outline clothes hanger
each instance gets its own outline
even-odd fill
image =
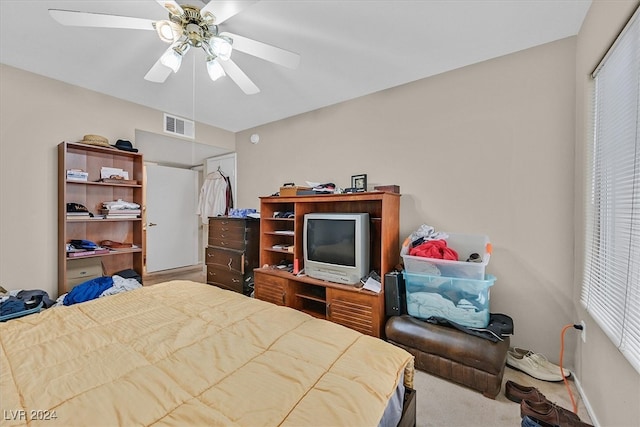
[[[220,177],[225,178],[225,177],[221,170],[220,166],[218,166],[217,170],[208,174],[207,173],[207,178],[214,179],[212,178]]]

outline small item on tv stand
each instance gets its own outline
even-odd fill
[[[284,186],[280,187],[280,190],[279,195],[283,197],[302,195],[300,194],[305,191],[311,191],[312,189],[313,188],[309,187],[290,185],[286,185],[288,186]]]
[[[348,187],[350,188],[346,188],[342,191],[345,193],[358,193],[365,192],[365,190],[364,188]]]
[[[377,186],[374,186],[374,190],[379,191],[394,193],[400,194],[400,187],[397,185],[381,185]]]
[[[358,174],[360,175],[355,175],[351,177],[351,188],[355,188],[364,189],[366,192],[367,186],[367,175],[365,174]]]
[[[373,269],[369,274],[365,276],[361,279],[359,284],[356,284],[356,287],[361,288],[375,292],[380,294],[381,288],[381,283],[382,281],[378,273]]]
[[[272,267],[274,268],[282,271],[286,271],[292,273],[293,273],[294,269],[294,264],[290,263],[286,260],[283,260],[278,264]]]
[[[381,278],[379,274],[374,270],[371,270],[369,273],[360,280],[360,284],[364,285],[369,278],[373,278],[375,280],[379,282],[381,282]]]

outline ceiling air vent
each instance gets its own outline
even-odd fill
[[[164,132],[171,134],[186,137],[193,139],[195,137],[194,133],[195,129],[194,122],[190,120],[183,119],[176,116],[174,116],[164,113]]]

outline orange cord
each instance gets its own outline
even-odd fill
[[[571,389],[567,380],[564,375],[563,364],[564,342],[564,335],[566,330],[575,326],[572,323],[563,327],[561,334],[561,340],[560,359],[559,364],[560,362],[560,373],[563,379],[563,381],[567,389],[572,405],[574,414],[577,414],[577,406],[572,393]]]

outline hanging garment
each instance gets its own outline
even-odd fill
[[[226,199],[226,204],[225,215],[229,215],[229,211],[234,207],[233,204],[232,186],[231,185],[230,178],[227,176],[225,176],[225,180],[227,184]]]
[[[201,188],[198,206],[198,213],[201,217],[202,223],[207,224],[209,217],[215,217],[220,215],[224,215],[227,208],[226,203],[227,185],[227,181],[220,171],[216,171],[207,175]]]

